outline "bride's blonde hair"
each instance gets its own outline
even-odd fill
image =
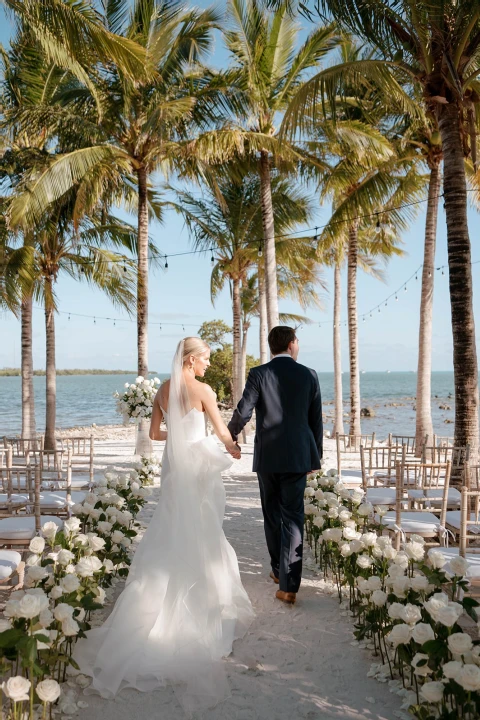
[[[210,348],[208,344],[199,337],[185,337],[184,342],[183,363],[186,363],[191,356],[198,357],[205,354]]]

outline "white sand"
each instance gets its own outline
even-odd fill
[[[236,462],[224,475],[227,497],[225,531],[237,554],[244,584],[254,606],[257,616],[246,637],[235,643],[233,653],[226,661],[232,697],[204,715],[210,720],[280,720],[345,718],[353,720],[394,719],[399,709],[400,699],[388,691],[388,686],[367,678],[370,663],[376,661],[369,652],[352,646],[352,626],[340,613],[338,599],[322,592],[323,581],[306,569],[296,606],[285,606],[274,598],[275,586],[268,576],[269,564],[263,531],[262,516],[256,476],[251,473],[252,446],[250,438],[241,461]],[[94,696],[80,698],[89,704],[77,717],[83,720],[182,720],[184,716],[171,690],[164,689],[147,694],[124,690],[113,702]],[[96,448],[96,460],[103,465],[114,463],[118,467],[129,465],[134,445],[124,440],[98,441]],[[158,489],[144,509],[139,520],[147,524],[153,512],[158,494]],[[326,467],[335,466],[333,442],[327,440]],[[160,455],[163,443],[156,443],[156,452]],[[116,595],[121,589],[121,583],[117,586]],[[104,610],[107,615],[111,605]]]

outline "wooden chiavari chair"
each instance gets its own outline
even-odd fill
[[[367,448],[361,446],[360,452],[362,475],[362,487],[366,494],[366,500],[374,505],[395,505],[396,497],[396,461],[405,462],[406,452],[406,447],[399,448],[395,446],[378,446]]]
[[[421,448],[418,448],[416,441],[416,436],[400,435],[389,433],[387,443],[390,446],[398,446],[406,448],[405,452],[410,461],[411,458],[420,457],[421,453]],[[422,441],[422,446],[428,442],[428,435],[425,435]]]
[[[358,463],[360,452],[360,447],[368,448],[375,446],[375,433],[368,435],[348,435],[336,433],[337,466],[339,475],[346,485],[360,485],[362,481],[362,472],[353,467],[348,467],[354,463]]]
[[[72,449],[72,489],[87,489],[93,483],[94,477],[94,435],[89,436],[79,436],[57,439],[57,446],[61,449]]]

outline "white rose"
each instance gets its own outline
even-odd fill
[[[412,632],[412,637],[418,644],[422,645],[426,642],[434,639],[435,637],[434,632],[431,626],[427,623],[419,622],[413,627]]]
[[[75,574],[68,574],[60,580],[60,584],[63,590],[67,593],[75,592],[80,586],[80,582],[78,578]]]
[[[427,577],[423,575],[415,575],[411,580],[411,588],[417,592],[425,592],[429,585]]]
[[[357,553],[364,549],[363,543],[359,540],[354,538],[350,541],[350,545],[352,552],[353,553]]]
[[[455,607],[456,603],[451,605],[442,607],[437,610],[435,618],[436,622],[438,622],[448,627],[452,627],[456,623],[463,612],[463,607],[460,613],[457,607]]]
[[[322,532],[322,538],[325,540],[335,542],[337,543],[341,541],[342,537],[342,528],[330,528]]]
[[[387,636],[388,641],[395,647],[401,644],[406,644],[410,642],[411,636],[411,629],[409,625],[405,624],[399,624],[395,625]]]
[[[463,667],[463,663],[456,661],[449,661],[442,666],[442,670],[444,678],[452,679],[456,680]]]
[[[362,502],[364,496],[364,492],[360,490],[353,490],[351,493],[351,500],[353,504],[358,505]]]
[[[388,610],[388,614],[390,618],[395,619],[402,619],[403,610],[404,606],[403,604],[396,602],[394,602],[389,606]]]
[[[31,685],[30,681],[21,676],[10,677],[6,682],[2,682],[2,689],[5,695],[14,702],[29,701],[29,693]]]
[[[10,621],[4,618],[0,618],[0,633],[7,631],[7,630],[11,629],[12,625]]]
[[[432,673],[432,669],[428,665],[428,655],[421,653],[416,653],[413,658],[411,664],[414,669],[414,674],[421,677],[425,677]]]
[[[48,627],[52,622],[54,618],[53,614],[52,613],[49,608],[45,608],[40,612],[39,616],[39,620],[40,624],[44,627]]]
[[[448,637],[447,642],[449,648],[453,655],[464,655],[470,651],[471,651],[473,645],[472,640],[468,634],[461,632],[457,632],[459,633],[454,633]]]
[[[45,548],[45,540],[43,537],[37,536],[30,541],[29,548],[30,551],[37,554],[42,554]]]
[[[109,574],[114,571],[114,566],[113,562],[109,559],[108,558],[104,560],[103,565],[105,572],[105,573]]]
[[[364,544],[367,547],[372,547],[376,544],[377,540],[377,536],[376,533],[372,532],[366,532],[361,535],[360,539]]]
[[[383,551],[382,550],[378,545],[374,545],[371,549],[371,550],[373,557],[380,559],[383,555]]]
[[[58,527],[56,523],[52,521],[45,523],[42,527],[42,533],[44,537],[48,540],[53,540],[58,530]]]
[[[421,611],[419,607],[410,603],[408,603],[403,607],[402,618],[407,624],[412,625],[416,624],[421,618]]]
[[[62,632],[64,636],[68,637],[77,635],[80,629],[78,623],[71,617],[67,617],[62,623]]]
[[[313,521],[313,523],[316,527],[320,529],[324,526],[325,522],[324,518],[320,516],[316,516]]]
[[[342,532],[343,536],[346,540],[358,539],[360,535],[355,529],[347,526],[348,527],[344,527]]]
[[[420,689],[420,694],[423,699],[428,703],[438,703],[442,702],[443,698],[444,690],[444,686],[442,682],[438,681],[431,681],[423,684]]]
[[[25,564],[28,567],[41,564],[42,555],[32,554],[27,559]],[[50,553],[48,556],[52,555]]]
[[[394,565],[390,565],[388,572],[388,575],[392,582],[397,579],[400,578],[404,578],[405,576],[405,569],[401,566],[393,564]]]
[[[131,538],[125,537],[121,540],[120,544],[125,548],[130,546],[132,542]]]
[[[106,521],[100,521],[97,526],[97,530],[103,534],[107,535],[111,532],[112,528],[112,524]]]
[[[377,538],[377,545],[383,550],[388,546],[392,547],[392,542],[391,538],[387,536],[382,535]]]
[[[49,594],[50,598],[54,599],[54,600],[58,599],[62,596],[64,592],[62,588],[58,586],[54,586],[51,590]]]
[[[387,600],[387,595],[384,591],[380,590],[376,590],[372,593],[371,598],[371,600],[375,606],[380,607],[384,606],[386,604]]]
[[[367,579],[367,583],[370,590],[372,591],[381,589],[382,584],[381,579],[377,576],[371,576],[371,577]]]
[[[314,505],[310,504],[304,506],[304,514],[307,516],[312,516],[316,514],[316,509]],[[117,532],[121,532],[119,531],[114,531]]]
[[[468,563],[465,558],[461,557],[462,556],[458,556],[451,559],[449,564],[450,568],[454,575],[462,577],[466,575],[468,567]]]
[[[468,692],[474,692],[480,690],[480,669],[477,665],[471,664],[465,664],[455,679],[458,684]]]
[[[412,542],[408,542],[405,546],[405,551],[409,559],[419,562],[419,561],[423,560],[425,553],[424,547],[420,543]]]
[[[351,518],[352,514],[351,512],[345,509],[343,509],[339,511],[338,517],[341,522],[345,522],[349,520]]]
[[[367,502],[368,503],[363,503],[359,506],[357,510],[358,514],[362,517],[366,517],[372,515],[373,513],[373,508],[372,504]]]
[[[81,577],[92,577],[94,573],[99,571],[102,567],[102,562],[95,556],[88,556],[80,559],[75,568],[77,574]]]
[[[41,701],[45,703],[52,703],[56,701],[59,697],[61,693],[61,688],[57,681],[53,679],[47,679],[38,683],[35,689],[38,696]]]
[[[389,507],[386,505],[378,505],[376,506],[375,507],[375,511],[377,515],[381,518],[385,516],[389,511]]]
[[[343,557],[350,557],[352,554],[352,550],[350,544],[346,541],[340,548],[340,552]]]
[[[388,560],[392,560],[396,557],[397,553],[397,550],[391,545],[386,545],[384,549],[383,550],[383,557]]]
[[[91,549],[95,552],[97,552],[103,549],[105,545],[105,540],[97,535],[90,533],[88,535],[88,541]]]
[[[28,578],[33,582],[38,582],[42,580],[46,577],[48,573],[46,568],[38,565],[33,565],[28,568],[27,573]]]
[[[446,563],[447,559],[440,551],[436,550],[430,550],[428,553],[428,559],[430,563],[434,569],[439,569],[443,568]]]
[[[71,510],[72,514],[77,515],[81,515],[85,513],[85,509],[83,505],[80,503],[75,503],[71,506]]]
[[[441,607],[448,606],[449,602],[448,596],[444,593],[439,592],[432,595],[428,601],[424,602],[424,607],[434,620],[436,618],[436,613]]]
[[[334,507],[330,507],[327,514],[330,519],[334,519],[338,518],[338,508]]]
[[[476,645],[476,646],[472,648],[471,655],[473,661],[476,665],[480,665],[480,645]]]
[[[313,497],[315,496],[315,492],[312,487],[308,487],[305,489],[304,496],[307,497]]]
[[[57,561],[62,565],[65,566],[69,564],[71,560],[73,560],[75,556],[72,552],[66,549],[61,549],[58,553]]]
[[[373,563],[372,559],[369,555],[365,555],[363,554],[358,556],[356,561],[358,566],[363,569],[370,568]]]
[[[81,524],[81,521],[76,517],[71,517],[64,521],[64,531],[68,533],[75,534],[79,532]]]
[[[78,533],[73,539],[74,544],[77,546],[84,546],[88,545],[88,539],[86,535],[82,533]]]
[[[403,567],[405,570],[408,566],[408,564],[409,560],[407,554],[403,551],[398,551],[394,559],[394,563],[396,566]]]
[[[115,530],[112,534],[111,536],[112,542],[116,543],[120,543],[124,537],[124,534],[119,530]]]
[[[31,619],[39,615],[42,609],[43,604],[41,600],[38,596],[34,595],[27,594],[19,600],[17,611],[19,617],[23,618]]]
[[[68,618],[72,616],[74,608],[66,603],[60,603],[55,607],[53,612],[54,616],[57,621],[62,622]]]
[[[95,598],[98,603],[103,605],[105,601],[106,595],[105,591],[102,587],[98,586],[96,589],[96,593]]]
[[[406,593],[410,586],[410,578],[403,576],[401,577],[395,578],[392,584],[392,588],[393,592],[396,596],[401,598],[405,597]]]

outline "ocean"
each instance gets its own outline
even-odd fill
[[[415,412],[416,374],[412,372],[363,372],[361,376],[362,407],[372,408],[376,416],[362,419],[362,432],[369,433],[375,431],[381,440],[389,433],[411,435],[415,429]],[[114,391],[123,389],[125,382],[133,382],[135,377],[131,375],[79,375],[79,376],[57,376],[57,428],[65,428],[77,426],[120,424],[121,420],[115,409]],[[453,436],[454,407],[453,400],[454,384],[452,372],[433,372],[432,377],[432,412],[435,432],[440,435]],[[0,436],[18,434],[21,430],[21,377],[0,377]],[[333,415],[333,373],[318,373],[324,405],[325,428],[331,431]],[[37,428],[40,433],[44,427],[45,417],[45,377],[34,377]],[[344,412],[348,413],[349,384],[349,373],[343,373]],[[348,418],[345,416],[345,431],[348,432]],[[451,409],[439,409],[442,404]],[[169,375],[158,375],[162,380]]]

